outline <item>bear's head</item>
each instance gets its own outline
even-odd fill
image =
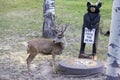
[[[100,2],[96,4],[93,4],[89,2],[87,2],[87,11],[90,13],[99,13],[100,12],[100,8],[102,5],[102,3]]]

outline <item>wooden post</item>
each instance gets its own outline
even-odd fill
[[[56,31],[51,29],[55,28],[55,1],[53,0],[44,0],[43,9],[44,18],[43,27],[43,32],[42,36],[46,38],[54,38],[56,35]]]
[[[108,49],[107,60],[108,68],[107,66],[106,76],[107,74],[106,80],[120,80],[120,0],[113,0],[112,13],[111,27],[110,31],[110,35]]]

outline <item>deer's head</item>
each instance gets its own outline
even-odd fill
[[[66,24],[65,27],[59,25],[56,30],[57,32],[56,36],[53,40],[54,43],[64,43],[65,41],[64,33],[66,30],[68,26],[68,24]]]

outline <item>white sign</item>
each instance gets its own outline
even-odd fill
[[[90,30],[87,28],[83,29],[85,30],[84,33],[84,43],[88,43],[93,44],[94,42],[95,30],[95,29]]]

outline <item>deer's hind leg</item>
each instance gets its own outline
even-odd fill
[[[29,75],[31,75],[31,73],[30,64],[37,54],[38,53],[32,53],[31,55],[31,52],[26,60],[27,62],[27,67]]]

